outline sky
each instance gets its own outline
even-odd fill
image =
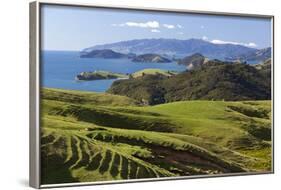
[[[259,18],[231,16],[223,16],[200,14],[172,13],[149,11],[124,10],[81,7],[51,5],[45,5],[41,8],[41,48],[44,50],[79,50],[96,45],[135,39],[154,38],[184,39],[196,38],[219,44],[226,43],[238,44],[259,49],[271,46],[271,20],[267,18]]]

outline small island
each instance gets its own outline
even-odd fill
[[[75,77],[76,80],[88,81],[91,80],[98,80],[115,79],[127,79],[128,77],[128,75],[127,74],[117,73],[106,71],[96,71],[92,72],[82,72]]]
[[[135,62],[144,62],[159,63],[168,63],[172,61],[164,57],[157,54],[141,54],[143,55],[139,55],[133,58],[132,61]]]
[[[133,55],[129,54],[131,55],[129,55],[116,52],[110,49],[104,49],[100,50],[94,50],[87,52],[81,52],[80,54],[80,58],[95,58],[112,59],[116,59],[127,58]]]

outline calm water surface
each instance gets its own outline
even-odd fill
[[[143,69],[150,68],[157,68],[167,70],[181,71],[186,70],[184,66],[176,64],[175,62],[167,63],[135,63],[128,59],[111,59],[89,58],[79,58],[79,52],[50,51],[42,51],[41,56],[41,68],[42,84],[44,87],[57,88],[76,90],[103,92],[107,90],[116,79],[110,80],[81,81],[76,81],[75,76],[80,73],[85,71],[89,71],[102,70],[121,73],[132,73]]]

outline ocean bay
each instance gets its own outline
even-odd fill
[[[78,51],[41,51],[41,72],[42,74],[41,83],[43,87],[56,88],[60,88],[72,90],[94,91],[97,92],[105,92],[111,85],[116,79],[99,80],[87,81],[78,81],[74,79],[76,75],[82,72],[96,71],[100,71],[100,70],[113,72],[127,74],[133,73],[140,70],[149,68],[153,68],[174,71],[183,71],[186,69],[184,65],[179,65],[175,62],[167,63],[139,63],[133,62],[129,59],[113,59],[91,58],[80,58]]]

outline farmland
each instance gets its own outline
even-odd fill
[[[181,101],[150,106],[145,106],[134,100],[124,96],[102,93],[88,92],[43,88],[41,92],[42,101],[41,139],[41,159],[42,169],[41,178],[43,184],[82,182],[165,177],[229,173],[255,171],[265,172],[271,170],[271,101],[210,101],[203,100]]]

